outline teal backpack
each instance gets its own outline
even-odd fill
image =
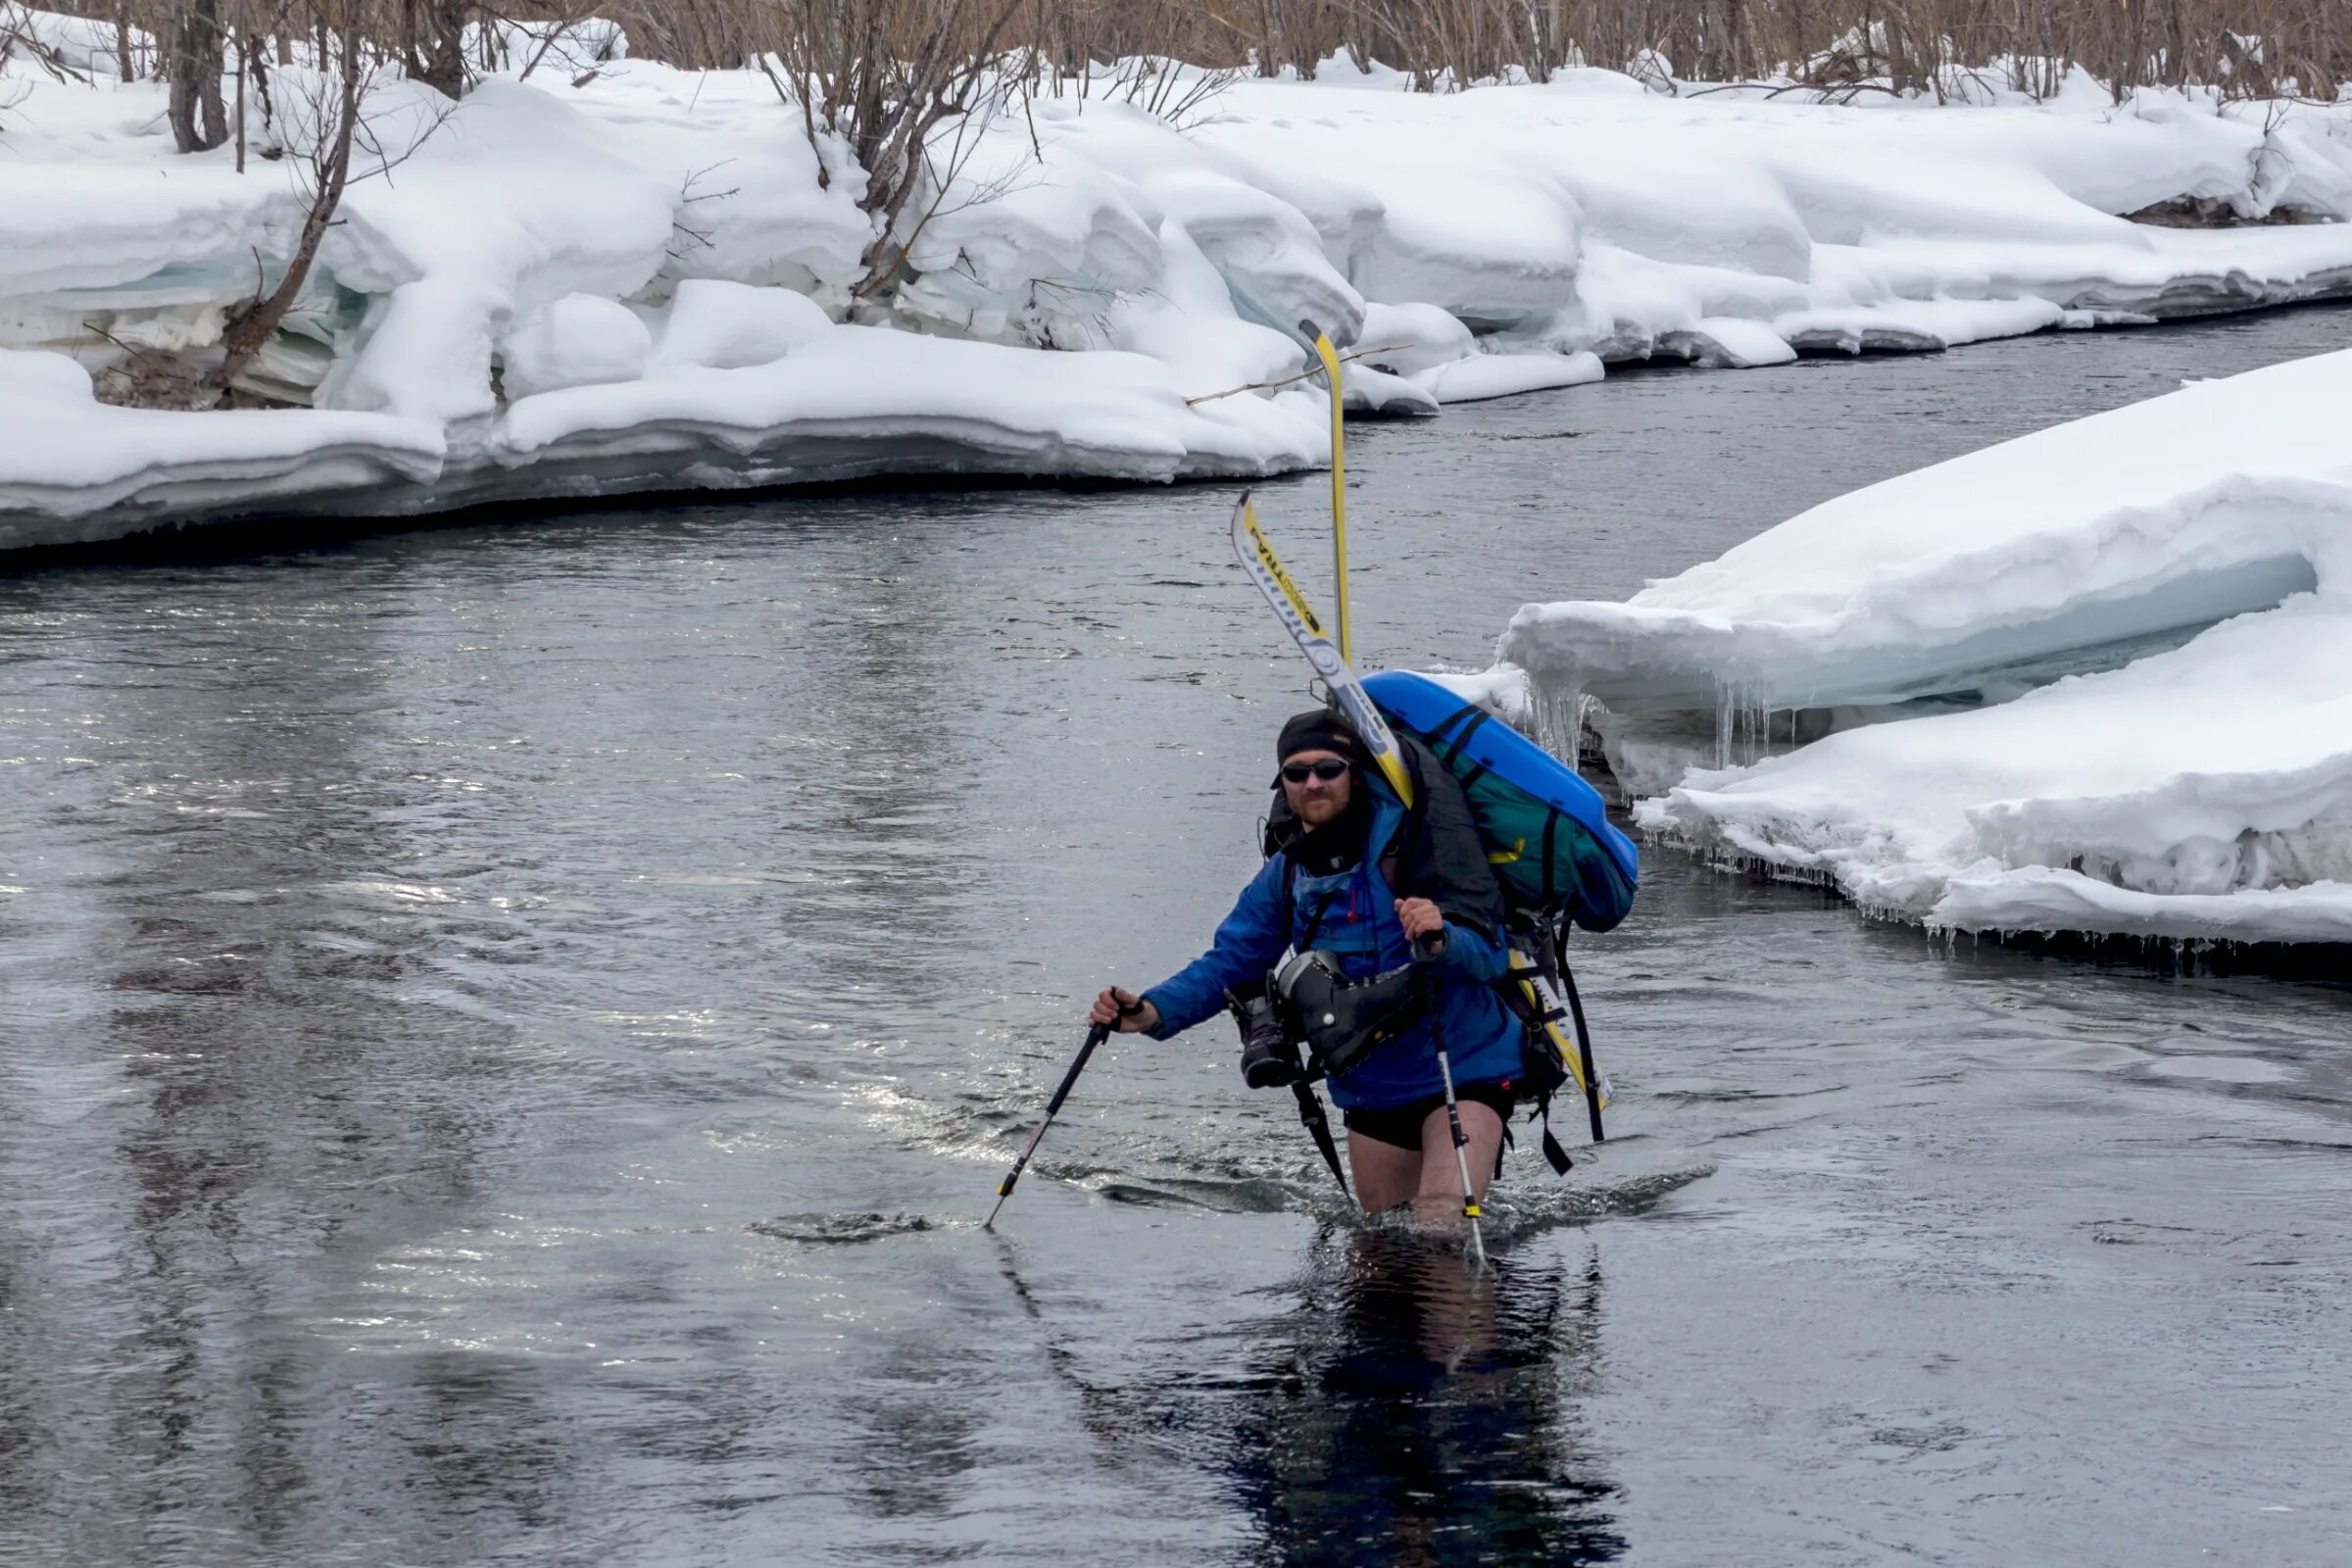
[[[1489,711],[1423,675],[1387,670],[1364,678],[1361,686],[1393,726],[1419,741],[1460,783],[1505,899],[1512,912],[1603,933],[1622,921],[1632,906],[1638,884],[1638,850],[1630,838],[1606,820],[1603,797],[1569,766]]]

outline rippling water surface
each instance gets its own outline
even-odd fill
[[[384,535],[256,554],[41,566],[0,584],[0,1560],[143,1564],[936,1562],[2336,1563],[2351,1526],[2352,994],[2327,984],[2205,978],[1934,943],[1793,888],[1730,879],[1652,851],[1638,914],[1581,961],[1599,1046],[1621,1091],[1611,1140],[1559,1182],[1523,1147],[1495,1201],[1496,1267],[1475,1281],[1443,1244],[1350,1221],[1285,1105],[1242,1089],[1225,1028],[1103,1050],[993,1237],[976,1224],[1103,983],[1152,981],[1195,953],[1250,870],[1274,727],[1302,702],[1301,667],[1228,558],[1219,489],[762,500]],[[1356,638],[1373,662],[1476,666],[1523,598],[1621,595],[1850,486],[2177,383],[2352,342],[2352,312],[2324,312],[1742,374],[1646,373],[1354,435]],[[1268,486],[1260,510],[1305,577],[1320,576],[1319,479]]]

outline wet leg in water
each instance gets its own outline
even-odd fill
[[[1446,1111],[1443,1106],[1431,1112],[1422,1125],[1420,1151],[1402,1150],[1351,1131],[1348,1136],[1349,1164],[1357,1197],[1366,1213],[1378,1213],[1410,1201],[1419,1215],[1429,1219],[1459,1218],[1462,1206],[1461,1180],[1454,1154]],[[1503,1132],[1501,1118],[1487,1104],[1462,1100],[1459,1106],[1475,1199],[1481,1202],[1493,1172]]]

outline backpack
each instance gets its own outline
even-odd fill
[[[1601,933],[1612,928],[1629,913],[1638,884],[1638,852],[1630,839],[1606,819],[1604,800],[1574,769],[1485,710],[1423,675],[1388,670],[1363,678],[1363,690],[1410,750],[1415,741],[1457,782],[1503,896],[1513,973],[1496,988],[1525,1025],[1521,1094],[1534,1101],[1544,1124],[1543,1152],[1556,1172],[1565,1173],[1571,1163],[1547,1125],[1550,1097],[1573,1080],[1586,1098],[1593,1140],[1601,1142],[1606,1087],[1593,1062],[1582,1005],[1565,954],[1571,925]]]
[[[1396,731],[1419,741],[1459,782],[1511,914],[1562,920],[1597,933],[1618,925],[1631,908],[1638,881],[1638,852],[1630,839],[1606,819],[1605,804],[1598,792],[1569,766],[1486,710],[1422,675],[1386,670],[1363,679],[1363,689]]]

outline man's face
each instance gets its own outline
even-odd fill
[[[1285,760],[1282,769],[1283,788],[1291,808],[1308,828],[1320,827],[1341,815],[1349,803],[1353,779],[1347,759],[1326,749],[1298,752]]]

